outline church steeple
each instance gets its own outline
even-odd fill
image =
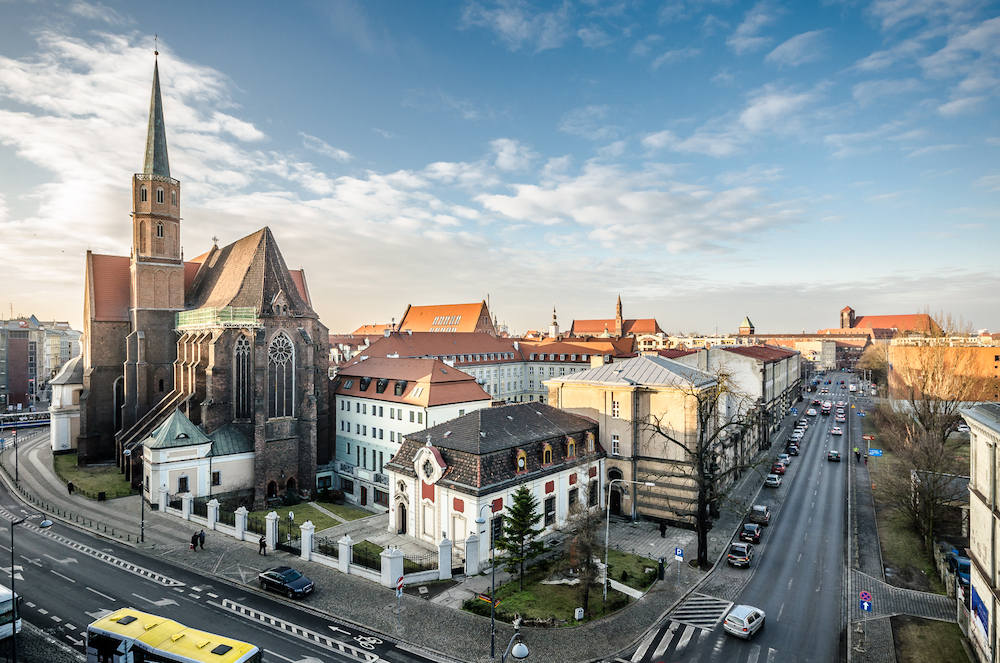
[[[168,178],[170,177],[168,156],[158,71],[158,60],[154,64],[153,82],[148,123],[144,163],[142,173],[147,174],[153,174]]]

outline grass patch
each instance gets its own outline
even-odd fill
[[[651,587],[656,578],[658,569],[658,561],[626,553],[616,550],[609,550],[608,558],[609,572],[609,577],[632,588],[644,591]],[[648,574],[645,569],[652,569]]]
[[[323,507],[339,516],[345,520],[350,521],[374,515],[373,513],[364,509],[345,504],[337,504],[329,502],[318,501]]]
[[[126,496],[133,493],[131,486],[124,476],[115,465],[108,465],[84,467],[77,467],[77,452],[63,454],[53,456],[53,469],[55,473],[64,484],[72,481],[77,492],[86,497],[96,499],[99,492],[105,492],[108,499]]]
[[[281,506],[264,510],[251,512],[251,516],[259,518],[263,518],[268,513],[272,511],[276,511],[282,522],[282,527],[286,523],[289,511],[294,512],[294,522],[296,526],[302,525],[307,521],[312,521],[317,532],[341,524],[329,516],[316,509],[310,503],[304,502],[293,506]]]
[[[968,660],[965,649],[962,644],[962,635],[958,624],[930,620],[893,618],[893,624],[899,644],[898,651],[898,660],[904,663],[938,663],[942,661],[962,662]]]

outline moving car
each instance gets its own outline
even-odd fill
[[[749,640],[753,635],[764,626],[765,620],[765,613],[758,608],[748,605],[735,605],[724,620],[724,630],[732,635]]]
[[[827,455],[828,461],[834,461],[839,462],[841,459],[840,451],[836,450],[829,450]]]
[[[817,406],[821,404],[821,401],[818,399],[814,399],[811,401],[811,405]]]
[[[844,423],[846,422],[846,418],[844,414],[837,414],[834,420],[838,423]]]
[[[782,480],[781,476],[771,473],[773,474],[768,474],[765,478],[765,486],[770,487],[776,488],[780,487]]]
[[[304,597],[313,591],[314,585],[312,581],[294,569],[286,566],[278,566],[262,572],[258,575],[261,587],[265,589],[272,589],[285,595],[289,598]]]
[[[807,415],[810,416],[817,416],[817,411],[813,408],[811,408],[807,410]]]
[[[768,525],[771,518],[771,512],[768,506],[762,505],[754,505],[751,510],[748,519],[750,522],[759,524],[764,526]]]
[[[734,566],[744,566],[749,567],[753,557],[753,546],[749,543],[737,543],[735,542],[731,544],[727,557],[728,563]]]
[[[831,430],[831,435],[843,435],[843,430],[839,427],[833,427]]]
[[[743,529],[740,531],[739,536],[740,541],[752,543],[759,543],[762,532],[762,528],[761,525],[753,523],[747,523],[749,524],[744,524]]]

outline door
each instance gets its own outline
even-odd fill
[[[407,531],[407,512],[406,505],[400,502],[397,506],[397,534],[405,535]]]
[[[360,489],[360,502],[362,506],[367,506],[367,494],[368,492],[367,487],[363,486]]]
[[[610,514],[617,516],[621,516],[621,492],[616,488],[611,491],[610,498]]]

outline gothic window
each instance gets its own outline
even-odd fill
[[[286,334],[280,332],[273,339],[268,350],[268,418],[287,417],[293,416],[294,388],[294,346]]]
[[[157,201],[155,201],[159,204],[163,204],[164,202],[164,191],[162,187],[158,187],[156,194]]]
[[[250,420],[253,415],[253,361],[251,345],[245,336],[240,335],[235,343],[234,354],[234,418]]]
[[[176,207],[177,205],[177,194],[176,190],[172,190],[171,193],[171,205]]]
[[[140,190],[140,201],[143,202],[147,202],[147,196],[148,196],[146,187],[141,185]]]
[[[163,238],[164,236],[164,227],[162,223],[157,223],[156,232],[156,237],[159,238]]]
[[[146,253],[146,225],[145,221],[141,221],[139,228],[139,253]]]

